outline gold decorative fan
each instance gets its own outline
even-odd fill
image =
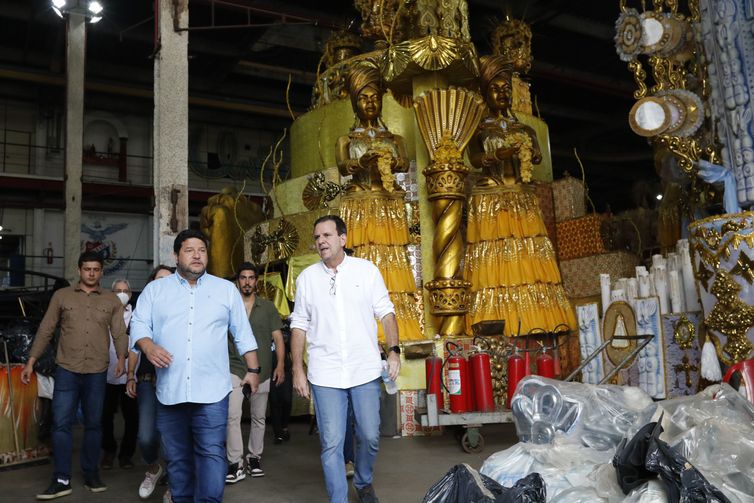
[[[436,151],[444,138],[452,140],[459,152],[463,151],[473,135],[485,109],[485,102],[478,94],[465,89],[451,87],[447,89],[437,89],[423,93],[414,100],[414,106],[421,133],[431,157],[434,161]]]
[[[335,199],[345,188],[338,183],[327,181],[323,172],[317,172],[310,177],[302,193],[302,200],[306,208],[310,210],[315,210],[321,207],[327,207],[329,202]]]
[[[269,254],[271,260],[278,260],[290,257],[297,248],[299,241],[299,235],[294,225],[285,219],[281,219],[278,224],[277,228],[269,234],[268,239]]]
[[[259,296],[268,300],[273,301],[275,298],[278,288],[274,285],[263,279],[257,282],[256,289]]]

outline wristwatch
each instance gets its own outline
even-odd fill
[[[247,372],[256,374],[260,374],[261,372],[261,365],[260,367],[254,368],[247,368]]]
[[[400,346],[396,345],[388,348],[388,352],[392,352],[391,351],[399,355],[401,354],[401,351]]]

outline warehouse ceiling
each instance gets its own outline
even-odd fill
[[[532,26],[534,63],[530,76],[533,98],[540,115],[549,125],[555,177],[567,170],[573,175],[581,176],[572,149],[577,148],[585,167],[587,183],[600,211],[609,203],[614,210],[632,207],[636,183],[658,192],[649,145],[630,131],[626,117],[632,104],[633,80],[625,65],[617,58],[612,40],[614,22],[618,15],[618,1],[602,0],[575,2],[571,0],[470,0],[469,5],[472,36],[480,55],[491,53],[489,36],[505,14],[526,20]],[[222,110],[222,123],[273,130],[289,127],[291,122],[286,103],[286,83],[291,76],[289,99],[294,114],[307,111],[322,47],[332,30],[350,26],[356,31],[361,18],[350,0],[313,1],[306,0],[190,0],[190,94],[237,105],[237,111]],[[146,0],[100,0],[105,8],[103,20],[88,29],[86,80],[109,85],[87,91],[87,106],[151,114],[154,42],[153,2]],[[61,105],[65,64],[65,23],[52,11],[49,0],[0,0],[0,97]],[[220,116],[217,110],[197,108],[192,108],[190,117],[210,121]]]

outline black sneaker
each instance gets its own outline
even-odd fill
[[[376,495],[372,486],[373,485],[369,485],[362,488],[356,488],[357,494],[359,498],[360,503],[379,503],[379,500]]]
[[[253,477],[264,477],[264,472],[261,467],[259,458],[247,457],[247,464],[246,471]]]
[[[56,479],[53,479],[48,488],[42,493],[36,494],[36,499],[41,500],[50,500],[58,498],[72,494],[72,489],[70,483],[64,484],[60,482]]]
[[[284,440],[282,436],[275,436],[274,440],[274,444],[282,444]]]
[[[281,436],[282,440],[288,442],[286,441],[290,441],[291,437],[290,433],[288,429],[284,429]]]
[[[242,480],[246,478],[246,474],[242,465],[241,467],[241,463],[235,463],[229,464],[227,476],[225,480],[226,484],[233,484]]]
[[[107,487],[100,479],[98,475],[94,476],[86,479],[84,487],[88,490],[93,493],[97,493],[106,491]]]

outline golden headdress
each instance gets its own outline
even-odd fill
[[[384,83],[379,69],[374,61],[369,59],[365,59],[352,68],[347,77],[346,85],[354,110],[356,109],[356,102],[359,94],[365,87],[372,86],[384,93]]]
[[[489,85],[493,80],[501,75],[506,75],[510,81],[513,74],[513,66],[500,55],[488,55],[480,57],[480,87],[483,93],[485,93]]]

